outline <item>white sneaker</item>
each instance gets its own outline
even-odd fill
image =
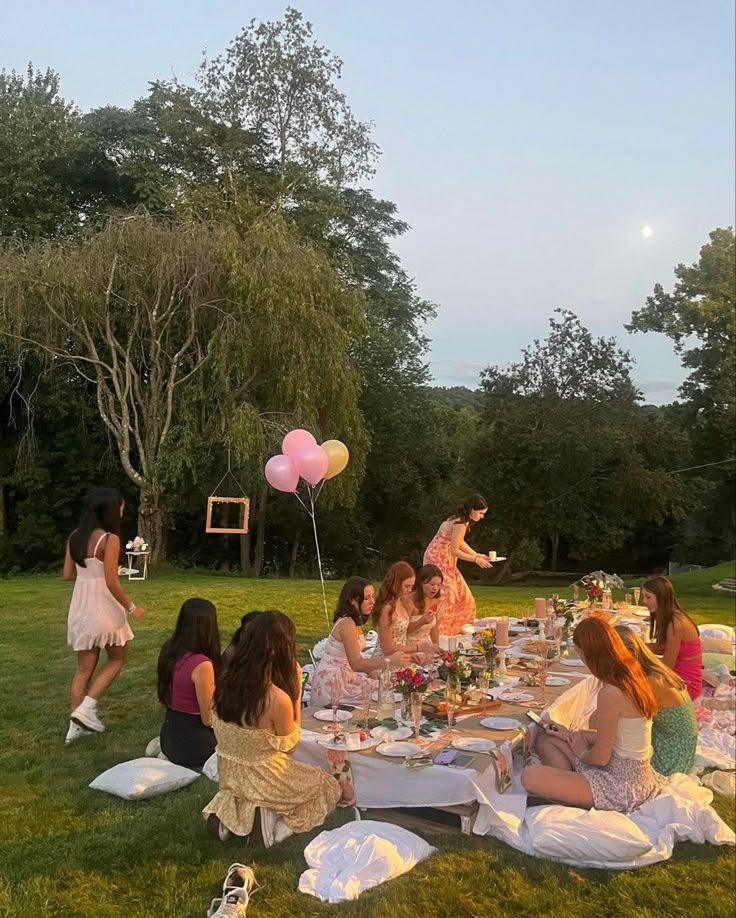
[[[94,732],[70,720],[69,728],[65,740],[65,745],[69,745],[79,739],[88,736],[93,735]]]
[[[254,871],[248,866],[238,863],[234,863],[228,869],[225,880],[223,884],[223,898],[234,889],[243,889],[249,899],[252,892],[257,888],[257,884]]]
[[[99,733],[105,731],[105,726],[98,717],[95,711],[91,711],[88,709],[84,709],[81,704],[72,712],[71,717],[72,721],[83,727],[87,728],[91,731]]]
[[[220,899],[216,898],[212,900],[211,904],[207,913],[208,918],[240,918],[246,914],[249,898],[249,894],[243,889],[234,888]]]

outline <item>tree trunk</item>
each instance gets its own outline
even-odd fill
[[[293,578],[295,575],[297,561],[301,538],[301,530],[297,529],[292,545],[290,561],[288,573],[289,578]]]
[[[240,564],[241,574],[248,577],[252,576],[252,566],[250,554],[251,541],[250,537],[250,533],[239,535],[240,551]]]
[[[160,502],[160,496],[149,490],[142,489],[138,513],[138,534],[147,542],[151,553],[149,559],[150,565],[155,565],[166,560],[168,531],[165,522],[165,515]]]
[[[253,575],[260,578],[262,571],[264,558],[265,534],[268,494],[268,485],[265,481],[262,485],[258,500],[257,513],[257,530],[255,552],[253,566]]]
[[[5,536],[6,526],[5,501],[5,485],[0,483],[0,537]]]
[[[553,573],[557,571],[558,561],[559,537],[559,533],[555,533],[550,537],[551,547],[550,569]]]

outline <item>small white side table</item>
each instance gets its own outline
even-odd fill
[[[128,581],[137,580],[147,580],[147,568],[150,551],[126,551],[126,555],[128,560]],[[134,568],[133,561],[134,557],[136,559],[141,558],[143,565],[142,574],[140,573],[134,576],[132,572]]]

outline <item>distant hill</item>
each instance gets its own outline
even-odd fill
[[[467,408],[480,412],[482,408],[482,391],[478,389],[472,390],[463,386],[446,387],[438,386],[428,386],[427,390],[435,401],[446,404],[458,409]]]

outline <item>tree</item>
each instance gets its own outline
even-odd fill
[[[684,496],[681,482],[664,472],[672,452],[671,431],[662,432],[648,424],[648,416],[637,406],[638,394],[630,378],[631,357],[617,346],[614,339],[594,338],[571,311],[558,310],[559,318],[550,320],[551,331],[548,338],[525,349],[521,361],[505,369],[490,366],[481,377],[485,396],[484,425],[475,459],[476,466],[485,470],[483,475],[495,518],[499,519],[512,557],[518,543],[540,537],[548,547],[550,568],[556,569],[562,541],[574,558],[586,558],[620,546],[639,520],[663,520],[666,514],[684,513]],[[652,451],[651,438],[657,436],[657,450]]]
[[[699,261],[690,266],[679,264],[675,269],[676,284],[669,294],[658,283],[642,310],[633,311],[628,331],[661,333],[672,339],[683,364],[690,372],[680,389],[683,402],[679,411],[683,427],[692,437],[692,466],[732,459],[736,456],[736,292],[736,242],[732,228],[719,228],[710,233],[710,241],[701,248]],[[736,553],[736,509],[732,503],[736,482],[736,463],[731,462],[700,471],[705,483],[710,482],[710,490],[697,521],[693,519],[682,545],[690,557],[709,564]]]

